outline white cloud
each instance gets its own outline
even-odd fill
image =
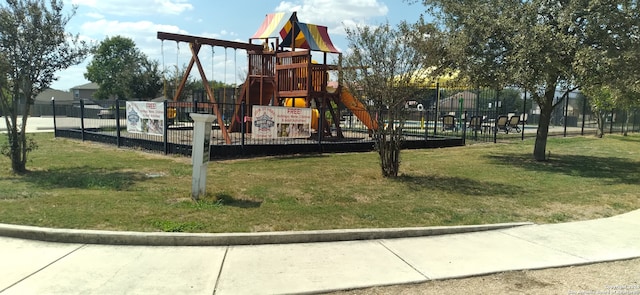
[[[303,0],[299,1],[282,1],[275,10],[289,12],[297,11],[298,17],[300,21],[329,27],[330,34],[344,34],[344,27],[351,27],[357,24],[364,24],[370,19],[384,16],[388,14],[389,8],[383,3],[377,0]]]
[[[184,0],[139,0],[135,1],[125,0],[111,0],[107,1],[87,0],[71,0],[71,3],[80,7],[89,7],[94,9],[103,14],[107,14],[121,16],[135,16],[161,14],[170,15],[178,15],[186,11],[193,10],[193,5]]]
[[[84,35],[88,35],[100,39],[109,36],[121,35],[135,40],[148,39],[156,39],[156,35],[158,31],[183,34],[187,32],[183,31],[178,26],[157,24],[150,21],[124,22],[113,20],[100,19],[95,21],[86,22],[80,26]]]
[[[86,16],[93,19],[103,19],[104,17],[105,16],[99,13],[91,12],[92,13],[87,13]]]

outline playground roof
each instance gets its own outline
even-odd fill
[[[281,39],[280,45],[284,47],[292,47],[292,35],[295,34],[295,42],[293,47],[317,51],[335,53],[340,53],[333,44],[328,34],[327,27],[318,25],[302,23],[298,21],[296,12],[291,13],[280,12],[276,13],[268,14],[257,32],[251,37],[252,39],[273,38],[277,37]]]

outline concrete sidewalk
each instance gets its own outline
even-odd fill
[[[514,227],[454,227],[449,230],[438,229],[435,235],[406,238],[384,238],[369,240],[277,244],[274,237],[269,244],[253,245],[199,246],[156,246],[87,244],[76,240],[72,243],[48,242],[10,237],[0,237],[0,294],[254,294],[317,293],[374,286],[424,282],[429,280],[466,277],[512,270],[535,269],[584,264],[640,257],[640,210],[618,216],[588,221],[542,225],[522,225]],[[15,236],[19,229],[38,232],[31,227],[0,226],[0,234]],[[146,245],[163,239],[180,240],[195,236],[189,234],[171,236],[163,234],[162,238],[146,239]],[[40,230],[40,237],[65,236],[64,230]],[[376,235],[366,234],[360,237],[397,236],[398,231],[374,231]],[[252,234],[235,236],[236,241],[257,241]],[[125,234],[115,244],[124,244],[133,234]],[[320,232],[310,232],[311,240],[322,240]],[[326,235],[338,233],[343,231],[327,231]],[[23,237],[38,238],[38,234]],[[82,236],[76,231],[75,240]],[[459,229],[466,233],[454,233]]]
[[[49,116],[45,116],[41,117],[29,117],[27,123],[27,127],[26,132],[29,133],[54,132],[54,121],[53,117]],[[59,128],[79,128],[81,125],[80,118],[59,116],[56,120],[55,124]],[[5,118],[0,116],[0,134],[8,132],[7,128]],[[93,119],[93,122],[106,122],[109,120],[101,120]],[[21,117],[18,117],[19,122],[21,123]]]
[[[27,128],[26,133],[46,132],[53,132],[54,128],[53,117],[30,117],[27,122]],[[0,117],[0,133],[7,133],[7,128],[6,123],[4,117]],[[21,122],[21,116],[17,119]]]

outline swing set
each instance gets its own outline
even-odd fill
[[[225,48],[225,59],[226,57],[226,48],[241,49],[249,51],[261,51],[263,47],[259,45],[209,38],[162,32],[157,32],[157,38],[163,41],[167,40],[171,41],[188,43],[191,53],[191,58],[174,95],[173,101],[177,101],[183,91],[191,71],[195,64],[200,75],[208,100],[212,103],[212,107],[224,139],[227,144],[231,144],[231,140],[219,109],[210,84],[198,55],[203,45],[216,46]],[[226,59],[225,61],[225,69],[226,67]]]

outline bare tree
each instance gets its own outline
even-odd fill
[[[375,27],[358,27],[346,30],[349,43],[348,51],[343,59],[343,81],[347,86],[354,96],[366,104],[376,127],[373,131],[376,149],[379,155],[382,173],[383,177],[396,177],[399,171],[400,159],[400,152],[403,140],[403,129],[406,116],[405,102],[415,93],[417,86],[423,84],[421,80],[427,79],[426,70],[426,60],[416,48],[416,44],[424,44],[422,39],[428,36],[421,31],[404,23],[393,29],[388,23]]]
[[[58,71],[80,63],[88,52],[88,47],[85,43],[78,41],[78,36],[73,36],[65,32],[65,26],[75,12],[75,6],[70,16],[63,15],[63,2],[56,0],[7,0],[5,5],[0,6],[0,105],[8,130],[8,145],[0,148],[2,153],[10,157],[12,164],[12,170],[17,173],[26,173],[27,153],[36,146],[27,140],[26,133],[27,119],[36,96],[48,87],[57,78],[53,75]]]

